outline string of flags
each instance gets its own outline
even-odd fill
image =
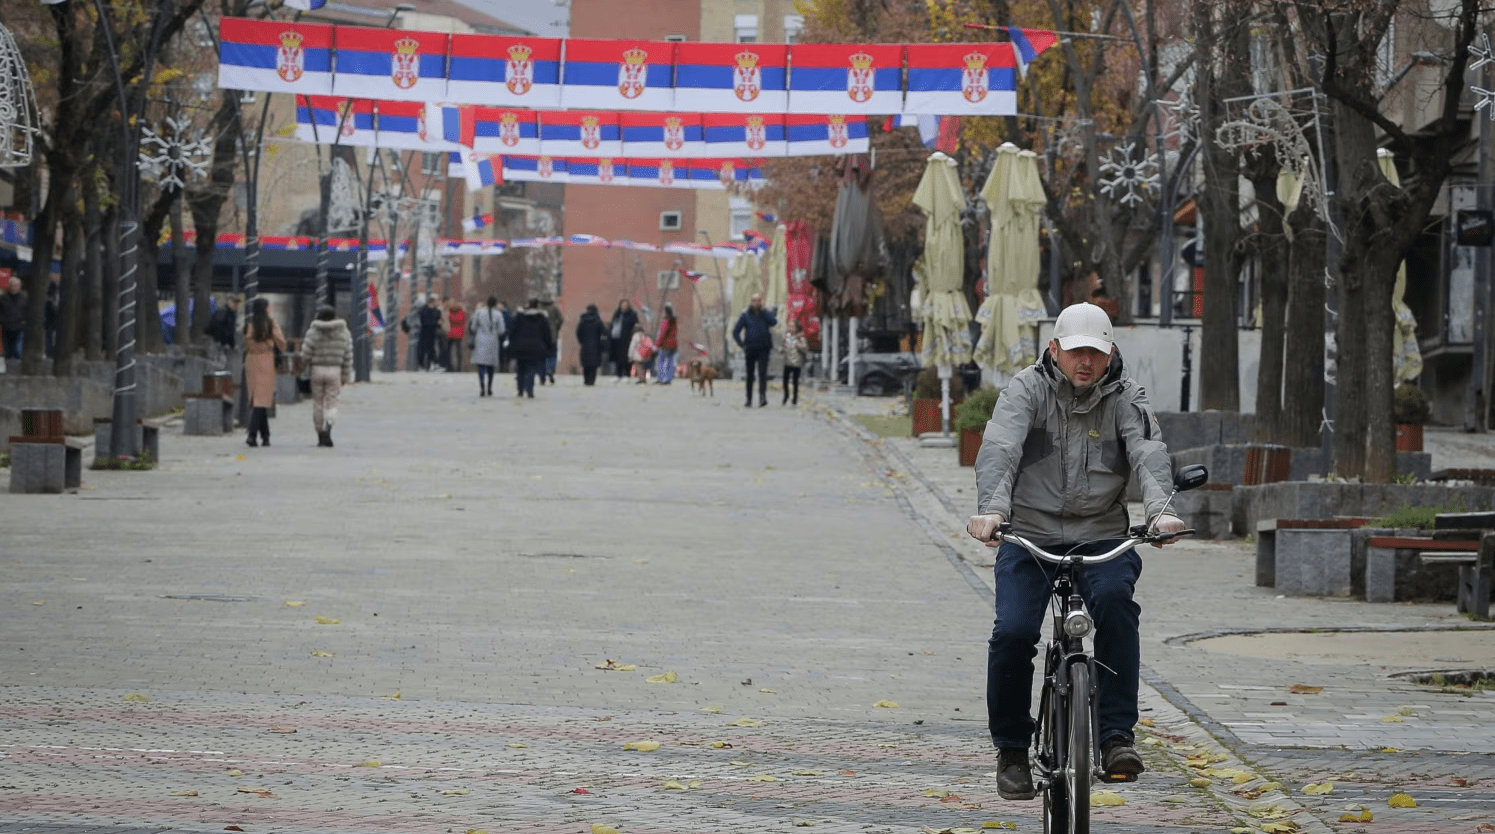
[[[555,246],[591,247],[731,259],[743,255],[758,255],[766,251],[768,244],[755,241],[718,243],[711,245],[692,242],[675,242],[660,244],[623,240],[611,240],[590,234],[575,234],[567,236],[553,236],[505,239],[471,239],[441,238],[433,242],[433,253],[442,256],[472,256],[501,255],[511,249],[534,249]],[[284,251],[311,251],[316,249],[319,239],[312,237],[271,235],[258,238],[261,250]],[[368,262],[380,262],[389,259],[390,248],[387,240],[372,239],[367,242]],[[357,252],[363,242],[357,238],[328,238],[328,250],[339,252]],[[217,248],[245,249],[247,237],[242,234],[218,234],[216,241]],[[403,241],[396,246],[397,258],[403,258],[410,250],[410,241]],[[188,245],[195,245],[196,230],[188,229],[185,236]],[[492,214],[470,218],[474,222],[481,220],[492,223]],[[465,230],[469,221],[464,221]]]
[[[1013,115],[1016,111],[1016,84],[1027,65],[1058,40],[1055,32],[1010,27],[1008,42],[925,44],[756,44],[516,37],[469,33],[446,33],[226,17],[220,22],[219,87],[307,95],[555,110],[569,109],[671,112],[681,113]]]

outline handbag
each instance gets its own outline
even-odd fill
[[[297,377],[297,388],[299,393],[303,395],[311,395],[312,391],[311,381],[309,377]]]

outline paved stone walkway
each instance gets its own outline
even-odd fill
[[[285,832],[590,831],[595,823],[631,832],[921,832],[1003,823],[1038,831],[1038,804],[999,801],[984,729],[984,641],[990,626],[989,553],[962,534],[974,486],[952,451],[866,435],[846,416],[890,403],[815,391],[796,408],[741,409],[732,382],[705,399],[685,388],[562,381],[532,401],[477,397],[470,376],[399,374],[347,389],[335,450],[315,449],[307,404],[281,406],[270,449],[246,449],[240,439],[163,435],[161,467],[151,473],[89,472],[77,495],[0,497],[0,832],[281,831]],[[1201,637],[1276,628],[1447,628],[1464,623],[1451,608],[1278,598],[1250,584],[1250,548],[1237,542],[1192,542],[1148,554],[1143,578],[1146,776],[1113,792],[1126,804],[1096,807],[1097,831],[1222,831],[1291,821],[1298,831],[1470,831],[1495,822],[1494,697],[1442,694],[1327,655],[1288,662],[1214,650]],[[1373,826],[1337,822],[1351,803],[1373,811]],[[1386,805],[1398,789],[1418,799],[1415,809]],[[1335,791],[1314,797],[1299,789],[1328,779]]]

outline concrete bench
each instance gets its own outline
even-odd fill
[[[1367,540],[1365,576],[1367,602],[1390,602],[1425,595],[1429,589],[1446,593],[1448,568],[1457,568],[1459,575],[1454,587],[1460,611],[1488,617],[1490,581],[1489,559],[1495,552],[1495,531],[1475,540],[1445,537],[1401,536],[1372,536]],[[1424,575],[1417,577],[1407,563],[1414,559]],[[1481,553],[1484,536],[1490,538],[1489,553]],[[1423,590],[1406,587],[1416,581]],[[1467,580],[1469,586],[1466,599],[1464,585]]]
[[[1357,517],[1336,517],[1332,518],[1275,518],[1259,520],[1256,525],[1256,557],[1255,584],[1260,587],[1274,587],[1286,594],[1313,596],[1351,596],[1352,567],[1350,530],[1364,526],[1369,519]]]
[[[136,447],[141,457],[155,463],[160,460],[159,436],[163,421],[153,419],[139,418],[137,422]],[[101,461],[109,460],[112,447],[112,419],[108,417],[94,418],[94,465],[99,466]]]
[[[184,434],[214,436],[232,432],[234,425],[235,400],[232,376],[226,372],[203,374],[202,389],[199,393],[186,396],[184,402]]]
[[[16,494],[59,494],[78,490],[81,484],[82,456],[87,444],[85,440],[69,437],[41,438],[21,436],[10,436],[10,473],[9,492]]]

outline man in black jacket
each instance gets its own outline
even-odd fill
[[[219,345],[226,354],[232,351],[236,345],[238,297],[230,295],[225,298],[223,303],[213,314],[208,324],[205,332]]]
[[[777,323],[775,313],[764,308],[762,294],[755,294],[751,296],[749,309],[743,311],[732,330],[733,339],[744,351],[746,367],[746,398],[745,407],[751,407],[755,377],[758,383],[759,407],[767,406],[766,391],[768,376],[768,361],[773,346],[771,330]]]
[[[22,291],[22,282],[20,278],[11,276],[4,293],[0,293],[0,338],[3,338],[3,355],[5,359],[19,362],[22,355],[22,338],[29,321],[29,299]],[[11,368],[10,373],[18,373],[18,368]]]

